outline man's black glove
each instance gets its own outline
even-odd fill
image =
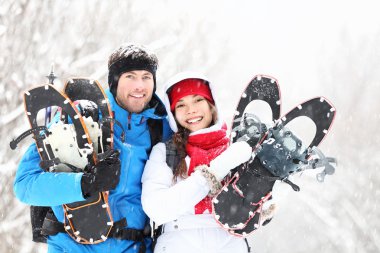
[[[84,173],[81,180],[81,184],[82,192],[85,198],[87,198],[95,193],[112,190],[116,187],[119,182],[120,177],[120,173],[121,163],[119,158],[119,154],[120,154],[118,150],[113,150],[108,156],[95,165],[91,167],[88,171]]]

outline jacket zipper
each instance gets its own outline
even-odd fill
[[[131,130],[131,113],[129,113],[128,118],[128,130]]]

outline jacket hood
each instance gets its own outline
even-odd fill
[[[170,102],[168,94],[169,89],[179,82],[188,79],[199,79],[203,80],[207,82],[210,88],[211,93],[215,104],[215,107],[217,115],[217,122],[214,123],[217,124],[219,120],[219,116],[217,99],[215,94],[215,88],[208,78],[204,75],[200,73],[187,71],[188,72],[181,72],[177,74],[168,80],[164,86],[165,87],[164,89],[163,102],[165,106],[168,117],[169,124],[171,128],[174,132],[178,132],[178,127],[173,114],[170,109]]]

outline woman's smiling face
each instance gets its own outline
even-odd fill
[[[183,127],[193,132],[210,126],[213,120],[213,108],[207,100],[203,96],[197,95],[187,95],[179,100],[176,104],[174,112],[177,122]]]

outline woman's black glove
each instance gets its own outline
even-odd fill
[[[120,173],[121,163],[119,158],[119,154],[120,154],[118,150],[113,150],[108,156],[96,164],[91,167],[88,171],[83,174],[81,181],[81,186],[82,192],[84,197],[87,198],[95,193],[111,190],[115,188],[119,182],[120,178]]]

